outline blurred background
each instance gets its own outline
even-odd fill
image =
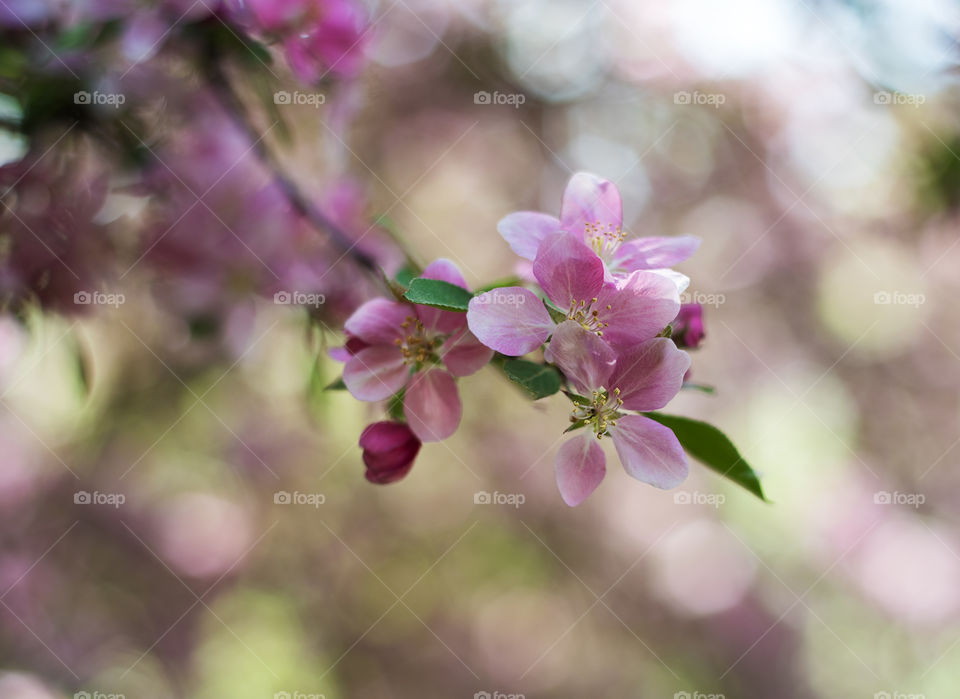
[[[217,10],[198,4],[26,3],[0,0],[0,202],[0,698],[35,699],[106,695],[127,697],[528,697],[953,697],[960,658],[960,310],[958,54],[959,7],[945,0],[886,1],[399,0],[372,6],[357,38],[364,62],[344,76],[303,76],[292,49],[265,40],[263,53]],[[633,235],[697,234],[703,246],[681,269],[693,279],[688,299],[704,304],[707,338],[693,359],[693,378],[717,393],[683,392],[667,410],[708,420],[726,431],[762,476],[768,505],[696,464],[682,488],[665,493],[633,481],[617,466],[585,505],[568,509],[556,491],[552,464],[569,408],[559,396],[532,404],[491,368],[461,381],[465,418],[452,440],[425,446],[408,478],[385,488],[365,482],[356,437],[385,411],[324,387],[340,374],[325,350],[340,343],[336,330],[355,306],[380,290],[368,259],[395,271],[405,258],[395,239],[421,264],[440,256],[456,261],[473,287],[513,273],[516,259],[495,231],[498,219],[520,208],[557,213],[564,183],[578,169],[612,179],[624,193],[626,225]],[[518,505],[479,504],[482,492],[524,496]],[[286,197],[289,180],[305,195],[307,209]],[[312,293],[306,302],[274,296],[294,290]]]

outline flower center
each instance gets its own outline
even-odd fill
[[[569,313],[568,311],[567,318],[578,323],[585,329],[601,337],[603,336],[603,328],[607,327],[609,323],[603,322],[600,317],[600,310],[594,307],[599,300],[595,297],[588,301],[584,300],[577,301],[571,298]],[[608,303],[605,310],[609,310],[613,307]]]
[[[444,342],[442,337],[429,338],[421,321],[413,316],[407,316],[401,326],[406,333],[405,337],[395,339],[393,343],[400,348],[406,364],[421,365],[425,363],[437,361],[436,350]]]
[[[585,224],[585,239],[590,247],[602,258],[606,259],[618,248],[621,242],[625,239],[626,235],[619,226],[614,226],[611,224],[604,225],[599,222]]]
[[[571,423],[581,423],[591,426],[598,439],[607,434],[610,427],[616,426],[616,420],[621,416],[619,409],[624,402],[620,398],[620,388],[614,388],[611,394],[605,389],[601,389],[593,391],[590,403],[580,403],[575,405],[570,416]]]

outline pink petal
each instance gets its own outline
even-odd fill
[[[656,410],[665,406],[680,390],[684,376],[690,365],[690,358],[688,354],[678,349],[673,341],[667,338],[655,338],[619,355],[616,364],[609,381],[608,388],[619,388],[624,409],[641,411]]]
[[[555,473],[558,487],[564,501],[571,507],[579,505],[596,489],[605,476],[605,454],[592,433],[578,436],[564,443],[559,450],[555,462]]]
[[[414,375],[406,391],[404,399],[404,412],[411,429],[423,442],[440,441],[452,435],[456,430],[461,419],[462,407],[454,379],[448,372],[441,369],[431,369]]]
[[[466,289],[468,288],[466,282],[457,266],[450,260],[444,258],[440,258],[430,263],[423,271],[420,276],[426,278],[444,281]]]
[[[382,344],[392,344],[395,339],[401,337],[403,332],[401,325],[408,317],[414,317],[416,314],[412,306],[400,303],[384,298],[377,298],[362,304],[347,320],[344,327],[347,334],[358,338],[371,345]]]
[[[554,324],[540,299],[529,290],[518,287],[502,287],[476,296],[470,301],[467,319],[470,331],[486,346],[509,356],[520,356],[532,351],[545,342],[554,328]]]
[[[349,360],[353,356],[345,346],[335,347],[328,349],[328,356],[336,361],[345,362]]]
[[[688,462],[681,446],[675,435],[669,428],[646,417],[638,415],[627,415],[617,419],[617,425],[609,429],[622,464],[627,473],[632,477],[661,489],[674,488],[686,479],[689,469]]]
[[[578,238],[564,232],[547,236],[541,244],[534,265],[534,274],[538,282],[551,301],[562,309],[568,309],[581,300],[588,302],[597,295],[603,285],[604,273],[604,265],[600,258]]]
[[[608,385],[607,381],[616,363],[616,356],[612,348],[593,332],[587,330],[575,321],[568,320],[559,324],[555,330],[545,353],[545,361],[556,364],[582,395],[588,396],[595,390]]]
[[[631,240],[624,243],[619,246],[614,256],[612,266],[616,269],[621,269],[629,271],[658,269],[671,267],[691,257],[700,245],[700,239],[694,236],[685,235],[672,237],[648,237]]]
[[[654,337],[676,317],[680,306],[679,294],[675,284],[664,276],[648,271],[637,271],[615,284],[606,283],[598,295],[598,302],[593,306],[600,311],[600,319],[607,324],[603,329],[603,339],[618,351],[623,351]]]
[[[409,367],[404,362],[403,355],[398,347],[390,345],[379,345],[365,348],[349,359],[344,369],[343,380],[349,392],[356,398],[363,401],[374,401],[386,399],[402,389],[409,377]]]
[[[618,228],[622,225],[622,201],[617,187],[609,181],[585,172],[579,172],[574,175],[569,182],[563,195],[561,211],[561,220],[563,229],[580,237],[584,236],[587,224],[598,225],[605,229],[609,227]]]
[[[493,351],[478,340],[467,328],[463,328],[459,333],[448,339],[441,349],[441,357],[444,364],[454,377],[467,376],[477,372],[489,363],[493,355]]]
[[[542,240],[549,235],[562,229],[560,222],[556,217],[536,212],[523,211],[510,214],[502,219],[497,226],[497,230],[510,246],[514,253],[525,259],[532,261],[536,258],[537,251]]]
[[[419,305],[416,307],[418,316],[426,329],[442,334],[452,333],[464,326],[466,322],[464,314],[459,312],[447,311],[427,306]],[[467,285],[457,266],[449,260],[441,258],[432,262],[425,268],[420,276],[424,278],[444,281],[466,289]]]

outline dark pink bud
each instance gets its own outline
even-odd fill
[[[682,304],[678,315],[673,324],[672,338],[680,348],[697,349],[705,336],[702,314],[702,308],[700,304],[694,303],[692,304]]]
[[[359,437],[359,445],[363,450],[363,460],[366,466],[365,476],[368,481],[379,484],[387,484],[401,479],[409,472],[420,449],[422,443],[404,422],[382,421],[368,425]]]

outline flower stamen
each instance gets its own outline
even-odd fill
[[[399,347],[403,355],[405,363],[418,366],[428,362],[436,361],[436,349],[444,342],[442,337],[428,338],[421,320],[413,316],[408,316],[400,326],[407,332],[405,337],[395,339],[394,344]]]
[[[592,392],[591,403],[576,404],[570,415],[570,421],[574,423],[581,422],[592,427],[598,439],[608,434],[609,428],[616,426],[616,421],[622,415],[619,411],[624,401],[620,398],[620,389],[615,387],[611,393],[602,388]]]
[[[601,337],[603,336],[603,328],[607,327],[609,323],[603,322],[600,317],[600,311],[592,307],[599,301],[596,296],[588,302],[585,300],[576,301],[571,299],[570,308],[567,318],[578,323],[585,329]],[[606,307],[608,311],[612,307],[608,305]]]
[[[611,224],[604,225],[599,222],[585,223],[585,239],[590,247],[602,258],[607,258],[613,254],[626,237],[626,233],[622,230],[620,226],[615,226]]]

